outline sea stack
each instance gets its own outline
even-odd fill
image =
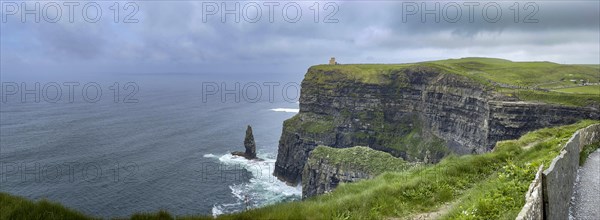
[[[234,152],[231,154],[238,156],[242,156],[246,158],[247,159],[256,159],[256,147],[253,135],[252,129],[250,125],[248,125],[244,141],[245,152]]]

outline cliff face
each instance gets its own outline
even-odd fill
[[[312,196],[326,193],[331,191],[341,183],[354,182],[364,179],[368,179],[373,178],[373,175],[362,171],[350,168],[347,168],[340,164],[334,165],[330,164],[326,159],[322,158],[311,159],[307,162],[303,173],[302,188],[302,199],[307,198]]]
[[[302,197],[305,198],[331,191],[341,183],[352,182],[375,177],[377,175],[386,171],[401,171],[410,168],[410,165],[401,159],[396,158],[384,152],[378,151],[365,147],[356,147],[340,149],[320,146],[311,152],[303,171],[302,186]]]
[[[409,161],[436,162],[451,151],[460,154],[485,152],[490,150],[497,141],[518,137],[528,131],[547,126],[571,123],[583,118],[599,118],[597,109],[516,102],[507,97],[500,96],[483,84],[463,76],[446,73],[436,67],[420,66],[413,67],[391,68],[361,75],[334,68],[323,68],[311,67],[303,80],[300,101],[300,113],[285,122],[279,145],[278,154],[274,174],[285,181],[294,184],[300,182],[303,169],[309,153],[318,145],[324,145],[336,148],[346,148],[356,146],[367,146],[374,149],[386,152]]]
[[[516,102],[507,102],[489,101],[488,104],[490,109],[489,116],[490,125],[488,139],[491,144],[495,144],[498,140],[515,139],[529,131],[541,128],[552,126],[570,124],[574,123],[581,119],[600,119],[600,113],[599,109],[566,106],[542,104],[538,103]]]

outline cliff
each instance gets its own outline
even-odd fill
[[[360,146],[342,149],[337,149],[324,146],[318,146],[311,153],[303,171],[302,188],[302,197],[305,198],[331,191],[341,183],[354,182],[359,180],[372,178],[386,171],[403,171],[411,166],[401,159],[396,158],[387,153]]]
[[[546,102],[522,101],[517,97],[502,92],[492,83],[464,72],[458,72],[450,67],[433,63],[414,64],[386,65],[322,65],[310,67],[301,85],[300,112],[292,118],[284,122],[274,174],[281,179],[293,184],[299,182],[310,152],[318,145],[324,145],[336,148],[346,148],[356,146],[367,146],[373,149],[383,151],[407,161],[435,163],[451,152],[459,154],[480,153],[490,151],[497,141],[516,138],[529,131],[540,128],[556,125],[569,124],[584,118],[598,119],[599,111],[593,107],[552,104],[553,99]]]

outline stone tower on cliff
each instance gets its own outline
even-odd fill
[[[336,65],[337,63],[335,59],[335,57],[331,57],[329,61],[329,65]]]

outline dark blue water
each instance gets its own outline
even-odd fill
[[[105,79],[96,82],[103,88],[103,97],[96,103],[87,102],[80,97],[76,97],[74,103],[68,103],[65,96],[60,103],[33,102],[33,96],[29,96],[25,103],[14,97],[1,104],[0,113],[0,191],[33,199],[47,198],[93,216],[106,218],[127,216],[137,212],[155,212],[162,209],[176,215],[203,214],[208,215],[242,210],[247,206],[252,207],[299,198],[299,189],[285,186],[271,175],[283,121],[296,113],[271,110],[277,108],[298,109],[297,101],[284,100],[280,87],[274,95],[275,100],[268,100],[267,91],[262,91],[262,100],[249,102],[242,97],[238,103],[231,94],[224,102],[219,95],[210,96],[204,101],[202,97],[202,78],[191,75],[154,75],[152,76]],[[229,156],[228,152],[242,150],[246,125],[252,125],[259,154],[266,161],[252,162]],[[118,97],[119,103],[114,102],[114,92],[106,88],[114,82],[119,82],[120,86],[129,81],[134,81],[140,90],[133,96],[138,103],[122,103],[123,94]],[[227,81],[227,85],[235,88],[233,82]],[[291,81],[279,80],[282,85]],[[211,80],[219,84],[225,81]],[[241,81],[242,86],[250,81]],[[266,81],[255,81],[260,85]],[[42,86],[49,81],[41,81]],[[87,80],[79,82],[85,84]]]

